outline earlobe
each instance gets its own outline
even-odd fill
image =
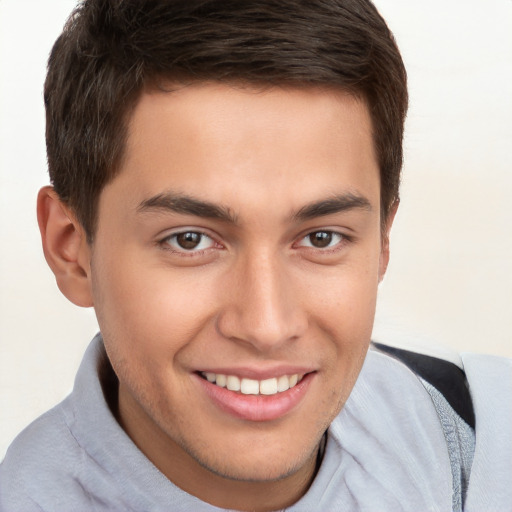
[[[60,199],[52,187],[46,186],[39,191],[37,202],[37,217],[42,240],[43,251],[47,262],[54,274],[60,291],[74,304],[84,307],[89,307],[93,306],[91,286],[90,257],[90,249],[83,229],[70,210]]]
[[[389,238],[391,229],[399,204],[399,198],[393,204],[390,210],[386,220],[386,224],[381,236],[381,249],[379,265],[379,284],[383,279],[385,274],[388,266],[390,254],[389,243]]]

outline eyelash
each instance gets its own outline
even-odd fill
[[[332,230],[324,229],[326,230],[318,230],[312,231],[303,236],[296,245],[300,247],[304,247],[309,250],[319,251],[324,254],[335,252],[341,249],[346,243],[350,242],[350,238],[342,233]],[[321,238],[329,238],[328,243],[325,247],[315,247],[312,243],[311,237],[315,235],[321,235],[319,234],[326,235]],[[310,244],[308,245],[303,245],[303,242],[307,241],[309,240]],[[332,246],[331,243],[333,239],[337,241]]]
[[[191,229],[189,230],[184,230],[168,235],[157,243],[165,250],[182,257],[199,257],[213,249],[224,247],[211,236],[201,231]],[[311,231],[300,238],[294,245],[294,247],[302,247],[309,251],[313,251],[317,254],[329,254],[334,253],[342,249],[347,243],[351,242],[351,237],[333,230],[324,229]],[[177,238],[182,235],[195,235],[201,237],[198,244],[199,247],[207,239],[211,240],[209,246],[202,248],[191,247],[189,251],[183,247],[178,246]],[[325,247],[315,247],[311,242],[311,236],[321,234],[331,238]],[[337,242],[331,245],[333,237]],[[302,244],[309,240],[309,245]]]
[[[192,230],[185,230],[170,234],[158,242],[163,249],[185,257],[192,257],[202,255],[214,248],[215,245],[222,247],[212,236],[200,231],[190,229]],[[205,239],[209,239],[211,242],[211,247],[202,248],[198,249],[194,247],[189,250],[183,247],[179,247],[177,240],[177,238],[182,235],[197,235],[201,236],[198,246],[202,244]],[[173,246],[172,240],[176,244]]]

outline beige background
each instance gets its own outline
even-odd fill
[[[512,235],[512,147],[512,0],[375,0],[398,39],[410,76],[411,109],[407,124],[406,155],[401,206],[392,237],[392,258],[388,274],[381,286],[374,337],[379,340],[402,345],[439,346],[445,350],[467,350],[512,356]],[[45,158],[42,90],[47,54],[75,0],[0,0],[0,419],[0,458],[19,429],[68,394],[84,349],[97,328],[93,312],[75,307],[60,295],[42,257],[35,217],[35,199],[38,188],[47,183]]]

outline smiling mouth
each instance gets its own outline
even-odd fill
[[[218,374],[210,372],[200,372],[199,375],[209,382],[219,387],[227,389],[231,391],[246,395],[275,395],[286,391],[296,386],[303,378],[305,374],[300,374],[284,375],[277,377],[262,380],[258,380],[246,378],[242,378],[232,375]]]

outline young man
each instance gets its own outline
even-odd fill
[[[496,358],[465,358],[470,397],[463,372],[444,363],[380,347],[369,352],[377,289],[389,259],[388,235],[397,208],[403,126],[407,103],[405,69],[391,34],[372,4],[364,0],[154,1],[87,0],[74,12],[51,54],[45,91],[48,157],[52,186],[40,190],[38,216],[45,255],[63,294],[77,305],[95,308],[101,331],[86,353],[71,396],[26,429],[11,446],[0,470],[1,510],[265,510],[463,510],[506,509],[512,500],[503,477],[510,468],[510,407],[499,398],[510,389],[510,364]]]

